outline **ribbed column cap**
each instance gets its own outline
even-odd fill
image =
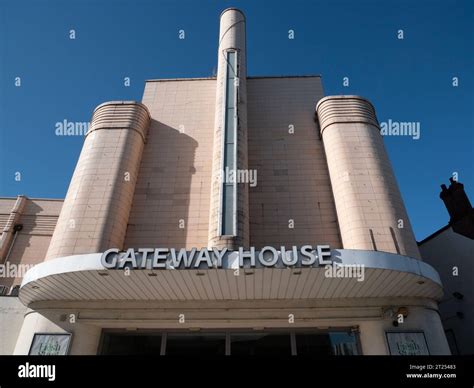
[[[137,131],[142,137],[145,140],[151,118],[148,108],[142,103],[134,101],[110,101],[101,104],[95,108],[91,121],[91,124],[87,135],[94,131],[101,129],[122,129],[127,128]]]
[[[374,108],[370,101],[362,97],[354,95],[338,95],[334,96],[328,96],[321,99],[316,106],[316,111],[320,125],[321,134],[330,124],[341,123],[367,123],[379,128],[378,122]]]
[[[131,100],[119,100],[115,101],[108,101],[100,104],[94,109],[93,113],[94,113],[99,109],[105,106],[112,105],[135,105],[139,106],[144,109],[145,109],[149,116],[150,116],[150,114],[148,108],[142,103],[137,101]]]

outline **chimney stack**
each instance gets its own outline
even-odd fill
[[[467,195],[464,190],[464,185],[450,177],[450,186],[448,187],[444,184],[441,185],[442,190],[440,194],[440,197],[443,201],[447,209],[450,216],[450,220],[449,223],[455,232],[469,238],[474,239],[474,211]]]

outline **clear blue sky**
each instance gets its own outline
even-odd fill
[[[229,6],[239,7],[246,13],[248,41],[248,75],[288,75],[321,74],[326,94],[357,94],[367,97],[375,105],[380,121],[415,121],[421,123],[421,139],[413,140],[408,137],[386,137],[385,141],[417,238],[422,239],[447,223],[448,215],[439,197],[439,186],[456,171],[474,203],[473,149],[474,99],[474,1],[380,1],[376,0],[344,1],[146,1],[140,0],[110,1],[40,1],[0,0],[0,196],[23,194],[33,197],[64,198],[83,141],[82,137],[59,137],[55,135],[55,123],[59,121],[89,121],[95,105],[110,100],[141,100],[145,79],[210,76],[215,68],[219,13]],[[124,87],[123,77],[131,77],[131,87]],[[295,30],[295,40],[288,40],[288,29]],[[178,40],[179,29],[185,30],[186,39]],[[452,77],[459,77],[459,87],[452,87]],[[350,80],[349,88],[342,85],[342,79],[347,76]],[[69,39],[70,29],[76,30],[76,40]],[[404,29],[404,40],[397,39],[397,32]],[[21,77],[21,87],[15,87],[15,77]],[[20,183],[14,180],[17,171],[22,174]]]

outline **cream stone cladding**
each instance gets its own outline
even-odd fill
[[[386,152],[374,109],[370,102],[357,96],[328,96],[319,101],[316,108],[325,149],[344,249],[377,250],[401,254],[420,259],[420,255],[400,192]]]
[[[202,248],[207,246],[208,240],[211,175],[213,155],[213,134],[215,103],[216,78],[186,79],[147,81],[142,102],[150,109],[151,123],[147,141],[143,154],[125,241],[125,247],[149,247]]]
[[[268,245],[278,247],[282,245],[329,244],[334,248],[342,248],[333,197],[323,145],[314,116],[314,104],[324,96],[320,76],[303,77],[249,77],[247,82],[248,90],[248,138],[249,170],[257,170],[257,186],[249,188],[250,244],[258,248]]]
[[[141,103],[117,101],[99,105],[94,112],[89,130],[86,136],[79,160],[76,166],[47,254],[47,259],[69,255],[100,252],[112,247],[122,248],[135,187],[140,161],[149,124],[149,114],[145,106]]]
[[[250,223],[249,244],[256,247],[326,243],[335,248],[342,247],[332,191],[322,142],[314,116],[314,105],[323,95],[320,77],[249,77],[247,81],[248,129],[248,147],[249,169],[257,172],[257,186],[249,188],[250,210],[246,213]],[[184,79],[147,81],[142,102],[149,108],[152,119],[138,177],[125,243],[125,247],[149,247],[202,248],[208,246],[214,125],[216,80],[212,79]],[[289,125],[294,125],[294,134],[289,134]],[[294,228],[288,227],[292,219]]]

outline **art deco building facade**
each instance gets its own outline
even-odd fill
[[[46,334],[73,334],[67,341],[69,354],[153,353],[158,354],[264,354],[268,353],[357,354],[445,354],[450,353],[436,306],[443,293],[437,272],[422,261],[383,142],[373,105],[359,96],[324,96],[320,76],[247,77],[246,19],[238,9],[227,9],[221,15],[217,55],[217,77],[193,79],[164,79],[147,81],[142,102],[114,101],[97,106],[64,202],[23,198],[0,200],[3,228],[0,251],[2,262],[37,264],[22,278],[0,278],[8,288],[21,283],[19,294],[20,305],[12,299],[4,320],[9,322],[10,343],[2,345],[16,354],[28,354]],[[101,254],[111,248],[122,250],[159,247],[181,249],[227,249],[230,255],[220,268],[211,267],[121,270],[104,268]],[[249,265],[238,250],[261,252],[266,247],[293,249],[309,245],[330,246],[332,265],[363,269],[363,278],[329,276],[325,265]],[[225,172],[242,172],[254,180],[223,179]]]

